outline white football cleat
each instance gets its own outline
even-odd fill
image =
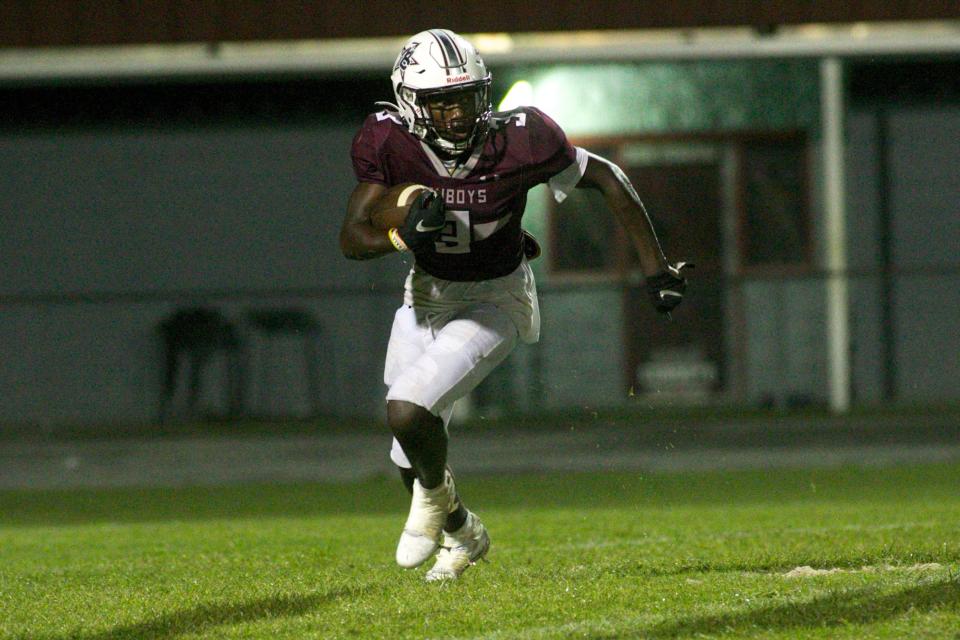
[[[446,470],[443,483],[432,489],[424,489],[417,478],[414,482],[410,511],[398,544],[396,555],[397,564],[405,568],[415,568],[434,555],[439,546],[443,526],[449,513],[456,508],[456,493],[452,475]]]
[[[456,579],[470,566],[485,556],[490,546],[490,539],[485,527],[478,517],[472,512],[468,512],[467,518],[463,526],[454,533],[445,532],[443,546],[437,556],[436,564],[425,574],[425,580],[429,582]]]

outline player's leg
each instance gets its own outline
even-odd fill
[[[467,517],[468,511],[465,505],[458,495],[455,501],[456,507],[447,517],[446,521],[443,526],[443,531],[448,532],[457,531],[464,523]],[[416,474],[411,466],[397,466],[402,481],[408,492],[412,495]],[[447,469],[451,471],[448,465]]]
[[[410,466],[424,487],[431,488],[441,483],[445,467],[447,443],[446,423],[455,401],[472,391],[510,352],[516,344],[517,331],[510,317],[494,305],[480,304],[465,310],[434,329],[436,333],[432,340],[421,337],[419,341],[402,338],[421,330],[409,308],[398,312],[388,351],[385,380],[390,387],[387,396],[388,422],[399,446],[390,455],[400,467]]]
[[[384,383],[391,389],[406,371],[422,356],[433,339],[432,331],[428,323],[418,320],[416,312],[412,307],[405,305],[396,311],[387,351],[384,372]],[[416,470],[396,437],[396,432],[400,432],[401,440],[417,439],[417,426],[421,423],[429,423],[434,416],[420,406],[418,410],[415,402],[388,400],[387,404],[388,424],[395,435],[390,455],[392,460],[401,469],[401,477],[409,491],[413,491],[413,481],[416,477]],[[408,445],[414,458],[418,458],[412,447]],[[442,436],[445,441],[446,432]],[[410,432],[409,439],[406,432]]]
[[[477,515],[460,503],[456,520],[451,516],[444,527],[443,540],[434,564],[425,575],[425,580],[429,582],[456,579],[470,566],[485,556],[490,546],[490,538],[485,526]]]
[[[447,454],[448,436],[442,419],[414,402],[401,400],[387,400],[387,420],[393,434],[405,454],[417,479],[424,488],[431,489],[443,483]]]
[[[436,567],[427,574],[427,581],[457,576],[470,564],[484,554],[489,546],[489,539],[482,524],[460,499],[455,484],[452,472],[447,465],[443,478],[443,483],[432,489],[425,489],[407,460],[398,442],[394,439],[394,448],[390,455],[399,465],[401,476],[412,495],[410,511],[397,548],[397,563],[408,568],[416,567],[434,554],[439,548],[441,536],[445,537],[446,547],[462,547],[461,542],[451,542],[451,536],[483,535],[482,545],[476,544],[467,551],[468,559],[459,563],[455,574],[448,571],[437,574]],[[448,555],[448,549],[441,549],[441,556]]]
[[[390,399],[387,406],[388,422],[394,437],[390,457],[400,470],[401,478],[411,495],[411,511],[397,550],[397,563],[406,567],[416,566],[431,556],[436,550],[441,526],[460,526],[465,518],[465,510],[455,498],[445,494],[443,485],[447,437],[445,427],[450,411],[442,411],[443,417],[438,417],[422,406],[423,400],[402,400]],[[434,341],[433,329],[428,322],[418,319],[414,309],[406,305],[396,312],[386,358],[384,380],[391,389],[425,352],[427,347]],[[440,525],[433,524],[433,520],[444,512],[448,512]],[[423,481],[418,479],[418,469]],[[440,506],[429,504],[436,501]],[[435,490],[426,491],[425,486]],[[405,449],[411,453],[409,459]]]
[[[417,474],[396,438],[393,438],[393,445],[390,450],[390,458],[400,472],[400,478],[409,493],[413,496],[413,483],[417,478]],[[454,500],[455,508],[448,516],[443,526],[443,531],[455,531],[462,526],[467,517],[467,509],[458,495]],[[450,407],[441,412],[440,417],[443,421],[444,427],[449,423],[453,407]],[[443,435],[446,436],[446,430]]]
[[[458,506],[452,475],[446,470],[447,435],[443,419],[431,413],[423,407],[412,402],[397,400],[388,400],[388,421],[395,438],[410,465],[410,475],[414,476],[411,485],[411,507],[396,552],[397,563],[405,567],[417,567],[435,553],[438,547],[442,529],[453,514],[463,509]]]
[[[437,556],[434,564],[425,575],[425,580],[431,582],[457,579],[469,567],[485,557],[490,547],[490,538],[485,526],[478,516],[473,511],[467,511],[467,515],[462,526],[453,531],[445,531],[442,545]]]
[[[403,306],[396,312],[387,353],[384,379],[388,387],[392,387],[408,367],[412,366],[434,340],[432,329],[425,322],[418,322],[415,311],[410,306]],[[436,428],[435,416],[424,408],[411,402],[389,400],[388,405],[388,420],[392,430],[410,431],[410,437],[400,434],[410,452],[421,452],[415,441],[427,434],[415,428],[417,424],[427,423],[426,433]],[[440,444],[445,445],[447,437],[445,427],[453,410],[449,407],[441,412],[440,419],[444,429],[442,434],[437,434],[427,445],[427,455],[421,456],[418,465],[425,474],[434,478],[426,481],[425,486],[436,486],[442,478],[442,463],[435,461],[439,454],[438,449]],[[411,495],[417,474],[399,441],[395,437],[390,455],[392,460],[398,467],[402,481]],[[466,514],[462,507],[451,513],[445,527],[455,529],[463,524]],[[442,456],[445,461],[445,451]]]
[[[446,459],[446,434],[438,408],[450,409],[454,401],[470,392],[509,354],[516,342],[517,331],[509,316],[492,305],[478,305],[448,321],[437,333],[435,339],[418,359],[399,376],[388,394],[391,425],[399,445],[392,454],[394,461],[409,462],[414,472],[414,498],[408,525],[398,548],[398,561],[406,567],[401,557],[412,563],[410,549],[416,554],[427,554],[429,547],[420,543],[434,535],[439,543],[439,531],[417,516],[418,486],[429,488],[441,473],[454,492],[452,476],[440,463]],[[446,548],[442,550],[436,565],[427,575],[428,580],[455,578],[468,566],[484,554],[489,546],[489,537],[481,521],[461,504],[444,522]],[[398,402],[399,398],[417,398],[417,401]],[[419,555],[413,555],[413,559],[421,561]],[[424,410],[436,419],[425,416]],[[458,502],[454,493],[454,505]]]

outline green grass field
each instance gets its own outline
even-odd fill
[[[262,486],[216,488],[0,492],[0,638],[107,640],[223,638],[662,638],[743,637],[772,638],[960,638],[960,465],[762,472],[752,471],[656,475],[624,473],[461,477],[458,482],[467,502],[484,517],[494,539],[489,561],[469,570],[460,581],[440,586],[422,583],[423,569],[405,572],[393,565],[394,546],[408,505],[398,480],[386,477],[357,484]]]

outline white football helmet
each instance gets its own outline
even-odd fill
[[[458,154],[471,148],[486,135],[492,111],[490,92],[491,76],[477,51],[466,39],[446,29],[432,29],[415,34],[405,44],[396,60],[391,79],[400,115],[411,132],[425,142],[445,152]],[[429,104],[452,103],[459,105],[458,117],[439,122],[435,120]]]

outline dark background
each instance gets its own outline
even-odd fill
[[[734,2],[690,0],[667,2],[641,2],[626,0],[598,0],[587,2],[503,0],[491,2],[448,3],[402,0],[367,0],[359,12],[355,2],[294,0],[99,0],[4,0],[0,5],[0,47],[30,47],[156,43],[349,38],[407,35],[442,22],[446,28],[469,33],[585,30],[751,26],[767,32],[788,24],[900,20],[957,19],[957,3],[916,0],[888,0],[884,2],[815,0],[811,1],[781,0]]]

